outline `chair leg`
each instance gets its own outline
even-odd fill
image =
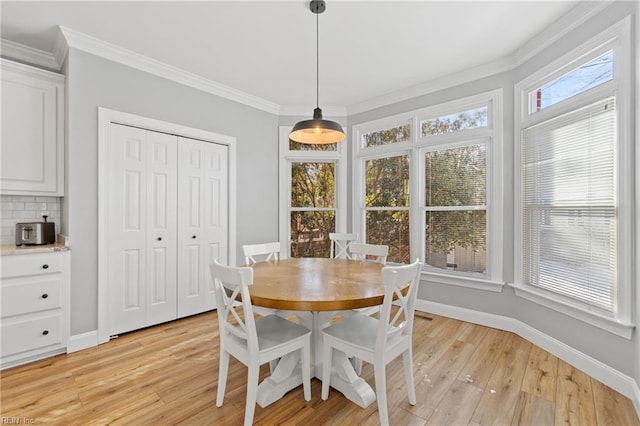
[[[311,359],[310,350],[311,345],[310,340],[310,335],[308,335],[306,339],[305,344],[302,349],[302,365],[301,363],[303,382],[303,387],[304,397],[306,401],[311,401],[311,389],[310,364],[310,357]]]
[[[225,391],[227,378],[228,369],[229,361],[229,353],[223,350],[220,352],[219,366],[218,387],[216,405],[220,408],[223,404]]]
[[[386,374],[385,370],[386,368],[383,362],[377,362],[377,359],[374,365],[374,372],[377,402],[380,422],[382,426],[389,425],[388,416],[387,402],[386,385]]]
[[[327,342],[326,336],[324,342],[323,354],[322,377],[322,381],[321,400],[327,400],[329,391],[331,373],[332,365],[332,348]]]
[[[409,402],[412,406],[416,404],[416,398],[414,380],[413,372],[412,349],[408,348],[403,354],[403,359],[405,374]]]
[[[257,364],[257,360],[250,360],[248,367],[247,392],[245,411],[244,425],[248,426],[252,425],[254,415],[257,396],[257,391],[259,376],[259,365]]]
[[[362,371],[362,361],[360,358],[354,357],[353,356],[352,361],[353,365],[357,375],[360,376]]]

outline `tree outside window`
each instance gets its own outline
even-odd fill
[[[336,199],[335,176],[335,162],[292,162],[291,167],[291,214],[290,218],[291,240],[291,257],[330,257],[330,246],[329,233],[335,231]]]

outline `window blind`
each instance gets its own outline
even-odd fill
[[[539,287],[571,298],[583,303],[590,309],[612,314],[616,312],[616,273],[617,269],[616,248],[616,186],[615,181],[616,123],[615,96],[524,129],[522,133],[523,278],[526,284]]]

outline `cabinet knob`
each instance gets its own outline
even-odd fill
[[[46,293],[45,293],[41,295],[42,299],[44,299],[48,298],[48,294]]]
[[[42,269],[48,269],[49,267],[49,265],[48,264],[44,264],[42,267]]]
[[[157,240],[160,241],[162,240],[162,237],[157,237]]]
[[[193,234],[192,239],[196,239],[196,235],[194,235]]]
[[[49,334],[49,331],[48,330],[44,330],[42,333],[42,335],[46,335],[45,336]]]

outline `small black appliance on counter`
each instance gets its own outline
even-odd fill
[[[47,222],[47,215],[43,215],[44,222],[33,222],[17,223],[15,231],[15,242],[16,246],[27,245],[42,245],[55,243],[55,224],[52,222]]]

